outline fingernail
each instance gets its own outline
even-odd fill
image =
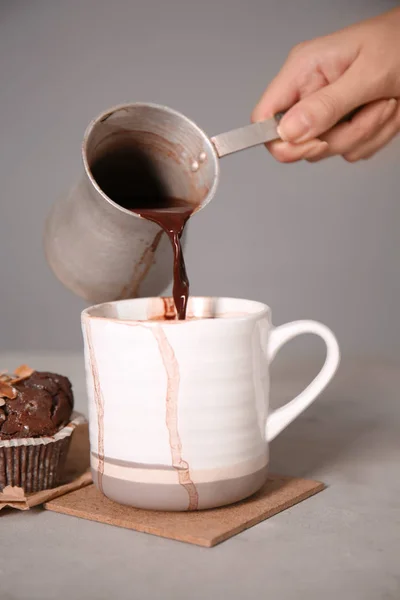
[[[380,120],[380,124],[383,124],[394,112],[397,106],[397,100],[396,98],[392,98],[388,100],[384,109]]]
[[[325,141],[318,141],[318,143],[313,145],[313,147],[308,150],[304,155],[303,158],[305,159],[309,159],[318,157],[322,155],[328,148],[328,143]]]
[[[278,134],[283,141],[299,142],[304,140],[307,138],[310,127],[310,123],[307,117],[302,113],[292,114],[283,117],[277,129]]]

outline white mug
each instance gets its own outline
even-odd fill
[[[190,297],[186,321],[168,320],[172,305],[170,299],[146,298],[112,302],[88,308],[82,314],[90,425],[91,465],[94,483],[102,493],[116,502],[146,509],[183,511],[218,507],[244,499],[259,490],[267,480],[269,442],[311,404],[332,379],[340,360],[338,344],[333,334],[325,325],[312,321],[299,321],[272,328],[270,308],[262,303],[239,299]],[[269,365],[282,345],[298,335],[309,333],[319,335],[327,345],[327,357],[321,371],[307,388],[284,406],[268,414],[269,384]]]

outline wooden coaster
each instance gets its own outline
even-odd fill
[[[45,503],[45,509],[90,520],[117,526],[206,547],[211,547],[304,500],[325,488],[323,483],[311,480],[292,478],[276,475],[270,475],[266,485],[255,495],[249,499],[233,505],[211,510],[192,512],[173,512],[147,511],[121,505],[107,499],[91,485]]]

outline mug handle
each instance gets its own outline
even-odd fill
[[[266,438],[269,443],[309,406],[326,387],[333,377],[338,367],[340,360],[340,352],[337,340],[331,330],[323,324],[313,321],[296,321],[272,329],[269,336],[268,351],[268,358],[271,363],[280,348],[288,341],[301,334],[315,334],[322,338],[326,344],[327,348],[326,360],[321,370],[311,383],[296,397],[271,413],[268,417],[266,425]]]

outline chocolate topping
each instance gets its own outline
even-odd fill
[[[34,371],[31,375],[22,379],[11,379],[11,386],[16,393],[14,398],[9,398],[10,394],[0,394],[4,403],[0,408],[0,440],[45,436],[52,436],[62,427],[68,423],[73,409],[73,395],[70,381],[65,377],[57,374]]]

